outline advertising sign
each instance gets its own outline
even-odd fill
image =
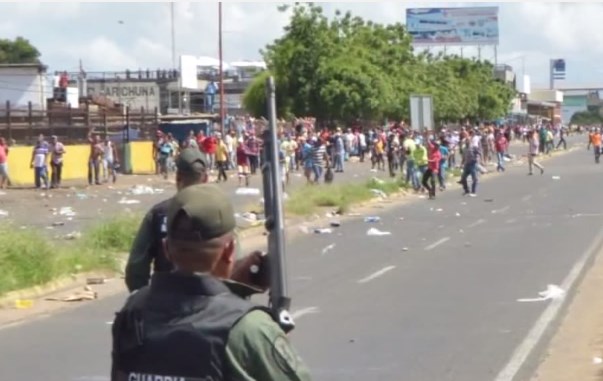
[[[413,40],[413,45],[498,45],[499,41],[498,7],[469,7],[467,8],[414,8],[406,10],[406,27]]]

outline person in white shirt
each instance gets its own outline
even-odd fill
[[[59,188],[61,183],[62,175],[63,160],[63,156],[66,152],[63,144],[59,142],[57,136],[53,135],[51,138],[50,152],[51,158],[50,162],[51,168],[51,188]]]
[[[117,157],[115,146],[107,135],[104,145],[103,143],[103,159],[102,163],[103,167],[103,181],[107,183],[110,175],[113,184],[116,182],[116,175],[115,166],[118,162]]]
[[[224,142],[227,148],[228,154],[228,169],[232,169],[236,168],[236,145],[235,147],[236,139],[235,141],[236,134],[234,130],[229,130],[231,131],[227,134],[226,134],[224,138]]]

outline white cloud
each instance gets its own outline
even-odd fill
[[[169,3],[44,3],[0,3],[0,34],[11,38],[20,35],[30,39],[43,54],[43,60],[54,70],[77,68],[77,59],[82,58],[88,71],[168,67],[171,63],[171,31]],[[521,2],[517,3],[491,3],[500,6],[500,24],[501,40],[498,49],[499,62],[505,62],[520,55],[525,55],[525,67],[534,85],[546,85],[549,58],[565,58],[567,62],[567,84],[599,83],[598,63],[603,59],[603,29],[598,25],[603,16],[603,4]],[[259,50],[279,36],[289,17],[277,10],[278,3],[237,3],[225,2],[223,6],[224,56],[227,61],[260,58]],[[176,46],[178,54],[191,54],[218,57],[218,6],[216,2],[179,2],[175,4]],[[433,3],[384,1],[369,3],[320,3],[327,13],[332,14],[335,9],[348,10],[359,16],[379,22],[390,23],[404,20],[406,7],[477,5],[469,3]],[[481,57],[494,59],[493,48],[483,48]],[[519,72],[521,68],[521,60],[514,60],[510,63]],[[464,55],[476,55],[476,49],[464,48]],[[449,48],[450,52],[460,53],[460,48]]]

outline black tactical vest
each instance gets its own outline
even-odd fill
[[[229,331],[244,315],[255,309],[263,309],[232,293],[223,282],[210,276],[187,275],[175,273],[155,273],[152,278],[151,285],[143,288],[131,295],[122,310],[118,313],[112,328],[113,340],[113,352],[112,381],[216,381],[229,380],[229,375],[225,373],[225,356]]]
[[[154,260],[153,263],[153,272],[168,272],[172,270],[173,266],[165,254],[162,240],[167,236],[167,212],[168,206],[172,199],[167,199],[157,204],[151,209],[153,233],[152,254]]]

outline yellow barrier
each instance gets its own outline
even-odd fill
[[[30,166],[33,146],[17,146],[15,147],[10,147],[8,158],[8,168],[10,177],[13,184],[19,186],[34,186],[34,171]],[[65,151],[62,178],[64,180],[83,180],[87,181],[88,169],[88,161],[90,150],[89,145],[65,145]],[[142,174],[155,173],[155,164],[152,157],[152,142],[133,142],[131,145],[131,159],[133,174]],[[120,157],[122,164],[125,158]],[[49,176],[50,174],[50,167],[48,164]]]
[[[153,157],[153,143],[149,141],[144,141],[142,142],[130,142],[131,152],[131,156],[132,174],[155,174],[155,163]]]
[[[14,185],[25,186],[33,186],[34,182],[34,170],[30,168],[33,146],[19,146],[17,147],[10,147],[8,158],[8,169],[11,180]],[[90,149],[89,145],[65,145],[66,152],[64,156],[64,161],[62,175],[62,180],[68,180],[87,179],[88,168],[87,166]],[[50,172],[50,166],[48,168]]]

